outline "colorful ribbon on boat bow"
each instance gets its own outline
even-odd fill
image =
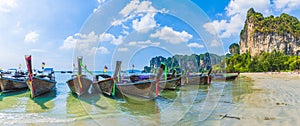
[[[86,68],[87,67],[83,65],[82,61],[81,60],[80,65],[83,69],[84,67],[85,72],[86,71],[93,76],[93,73]]]
[[[116,85],[117,83],[115,79],[113,79],[114,85],[113,83],[113,87],[112,96],[115,96],[116,89]],[[120,70],[117,75],[117,81],[120,82]]]

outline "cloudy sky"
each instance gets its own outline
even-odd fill
[[[257,11],[262,13],[266,16],[273,15],[277,16],[284,12],[296,17],[300,18],[300,0],[240,0],[202,1],[196,0],[188,1],[156,0],[151,1],[109,0],[88,0],[84,1],[78,0],[0,0],[0,49],[2,53],[0,55],[0,67],[5,69],[19,66],[20,63],[25,70],[24,55],[29,54],[33,55],[33,67],[40,68],[42,62],[46,62],[46,66],[53,67],[57,70],[70,70],[76,56],[83,56],[85,62],[91,70],[97,70],[102,69],[104,65],[114,66],[114,61],[121,60],[125,68],[134,64],[139,69],[149,64],[150,58],[158,55],[169,56],[177,54],[186,54],[210,52],[221,54],[227,52],[230,44],[239,42],[239,34],[244,24],[247,10],[252,7]]]

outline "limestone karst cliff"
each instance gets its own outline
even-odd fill
[[[284,13],[277,17],[271,16],[267,17],[263,17],[262,13],[255,12],[253,8],[248,10],[247,17],[244,27],[240,34],[240,52],[241,54],[249,51],[252,56],[259,54],[263,51],[268,52],[275,50],[282,51],[288,55],[293,55],[298,53],[300,49],[300,23],[297,18]]]

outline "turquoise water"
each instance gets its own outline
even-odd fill
[[[211,125],[213,121],[219,119],[219,114],[230,112],[231,108],[241,103],[240,95],[247,93],[251,93],[251,81],[246,79],[242,78],[233,82],[212,82],[212,86],[202,85],[194,85],[184,86],[175,91],[165,91],[161,92],[159,97],[154,100],[148,101],[134,101],[122,98],[114,99],[98,94],[91,95],[78,98],[70,92],[69,88],[65,82],[72,76],[69,74],[56,73],[56,81],[57,79],[56,89],[44,95],[34,99],[29,98],[30,94],[29,91],[25,90],[12,93],[1,94],[0,99],[0,124],[21,125],[30,125],[34,124],[39,125],[120,125],[197,125],[202,124]]]

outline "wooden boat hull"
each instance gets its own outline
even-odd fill
[[[0,80],[0,85],[2,92],[8,92],[24,89],[28,88],[27,87],[25,80],[26,79],[19,79],[11,78],[1,77]]]
[[[165,81],[160,81],[159,83],[159,87],[160,89],[175,90],[179,85],[180,87],[181,81],[180,83],[181,79],[182,78],[179,77],[175,78],[169,79]]]
[[[209,76],[193,76],[191,77],[183,78],[182,82],[183,84],[194,85],[203,85],[210,84],[211,77]]]
[[[26,83],[29,88],[31,92],[32,98],[34,98],[38,96],[46,93],[49,92],[55,87],[56,81],[42,78],[36,77],[32,77],[32,83],[31,85],[29,79],[26,80]]]
[[[66,82],[68,85],[68,86],[72,92],[79,96],[83,95],[84,94],[88,93],[88,91],[90,87],[93,82],[89,79],[83,76],[77,77],[79,76],[76,76]]]
[[[113,86],[114,82],[112,78],[107,79],[103,80],[97,82],[96,84],[97,84],[103,94],[110,96],[112,96],[112,94]]]
[[[129,98],[140,99],[150,99],[154,98],[153,91],[153,87],[152,85],[153,81],[145,80],[146,81],[141,81],[133,83],[129,82],[130,83],[120,83],[116,84],[115,92],[115,96],[118,97],[123,98],[124,96]],[[113,79],[106,79],[104,80],[98,81],[97,83],[100,89],[104,95],[113,96],[113,89],[114,83]]]
[[[154,90],[155,88],[155,84],[154,82],[149,80],[144,80],[146,81],[141,81],[133,83],[121,84],[117,84],[116,87],[117,87],[116,94],[118,96],[124,96],[131,99],[140,100],[150,100],[155,98]]]
[[[228,75],[226,76],[222,74],[220,75],[216,75],[211,79],[218,81],[232,81],[236,79],[239,75],[240,74],[234,75]]]

